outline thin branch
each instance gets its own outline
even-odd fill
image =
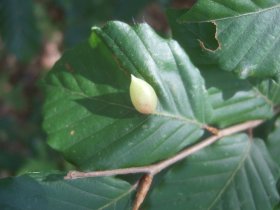
[[[70,171],[64,179],[73,179],[89,177],[108,176],[112,176],[117,175],[141,173],[149,174],[153,176],[169,166],[174,164],[192,154],[212,144],[221,138],[227,136],[252,128],[256,127],[262,123],[263,123],[263,120],[253,120],[255,121],[250,121],[233,126],[219,131],[217,135],[214,135],[201,141],[193,146],[189,147],[177,154],[172,157],[155,164],[147,166],[118,169],[99,171],[88,172]]]
[[[158,173],[162,170],[168,167],[173,164],[174,164],[192,154],[197,152],[202,149],[212,144],[221,138],[227,136],[237,133],[241,131],[247,130],[247,129],[256,127],[261,124],[264,120],[253,120],[255,121],[250,121],[240,124],[221,130],[217,135],[207,138],[196,144],[192,146],[187,148],[174,156],[170,158],[158,163],[154,165],[152,169],[151,174],[155,174],[154,175]]]
[[[141,173],[150,173],[151,169],[150,171],[149,167],[130,167],[132,168],[115,169],[111,170],[99,171],[87,172],[73,171],[69,171],[67,175],[63,178],[68,179],[73,179],[91,177],[107,176],[120,175],[130,174]]]
[[[218,135],[219,131],[219,129],[217,129],[217,128],[206,125],[207,126],[202,127],[204,128],[212,134],[214,135]]]

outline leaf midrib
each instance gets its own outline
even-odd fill
[[[135,190],[135,188],[133,185],[130,189],[114,199],[110,200],[112,201],[99,208],[98,209],[98,210],[102,210],[114,204],[118,201],[121,200],[121,199],[129,194],[134,190]]]
[[[176,120],[185,122],[187,125],[187,123],[191,123],[197,125],[199,125],[200,127],[204,127],[207,125],[202,123],[201,123],[196,120],[184,117],[184,116],[179,115],[175,115],[171,113],[165,112],[156,112],[152,115],[164,117],[171,119],[176,119]],[[87,95],[82,92],[80,92],[74,91],[63,86],[59,86],[59,88],[64,90],[65,91],[70,93],[73,95],[81,96],[88,99],[106,103],[110,105],[121,107],[125,109],[133,110],[131,107],[120,104],[110,102],[95,98]],[[54,88],[58,88],[57,86],[50,84],[44,84],[47,86]]]
[[[220,191],[213,200],[209,207],[206,209],[210,210],[219,200],[222,195],[226,190],[232,182],[236,175],[243,166],[250,153],[250,150],[252,146],[252,142],[249,141],[251,140],[247,140],[248,142],[247,147],[244,153],[244,155],[237,166],[235,170],[233,171],[228,180],[225,184]]]

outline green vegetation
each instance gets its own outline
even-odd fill
[[[0,5],[0,28],[1,34],[0,51],[2,68],[0,72],[0,177],[0,209],[63,209],[84,210],[88,209],[203,210],[209,209],[234,210],[267,210],[278,209],[280,205],[279,191],[280,159],[280,119],[279,115],[280,93],[279,77],[280,73],[280,0],[236,1],[200,0],[190,9],[186,9],[186,5],[192,5],[190,1],[80,1],[53,0],[37,1],[1,0]],[[145,114],[139,113],[132,104],[129,90],[132,75],[145,81],[154,89],[158,99],[156,110]]]

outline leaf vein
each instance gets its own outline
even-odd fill
[[[242,158],[237,166],[230,176],[228,180],[220,191],[221,192],[218,192],[216,196],[213,200],[211,204],[210,204],[208,209],[211,209],[216,203],[222,195],[232,182],[233,181],[235,177],[238,172],[243,166],[250,153],[251,145],[251,141],[250,143],[248,139],[247,146],[247,147],[244,152],[244,154]]]

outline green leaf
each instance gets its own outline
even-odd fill
[[[212,123],[217,124],[222,127],[236,123],[252,119],[267,119],[273,116],[273,107],[279,103],[279,82],[275,79],[267,79],[263,80],[259,79],[251,79],[249,80],[239,79],[230,72],[222,72],[215,59],[210,58],[202,49],[198,39],[208,46],[208,48],[215,48],[215,38],[213,34],[215,33],[215,25],[208,23],[194,23],[181,25],[176,22],[176,19],[183,13],[180,11],[170,10],[168,13],[169,19],[174,37],[178,40],[191,57],[191,60],[198,66],[199,66],[204,78],[205,78],[212,105],[214,110],[212,119]]]
[[[279,55],[280,44],[279,40],[280,36],[280,27],[278,23],[280,16],[280,4],[266,0],[261,7],[251,11],[242,10],[243,6],[236,5],[237,14],[223,14],[223,10],[215,11],[221,15],[219,16],[210,12],[216,9],[215,4],[205,8],[210,13],[206,20],[202,18],[200,22],[188,22],[192,16],[194,19],[194,13],[199,13],[199,8],[195,7],[190,12],[186,12],[185,15],[175,17],[174,13],[170,16],[174,31],[174,36],[180,43],[184,43],[183,46],[189,53],[193,47],[196,49],[192,57],[199,55],[195,63],[196,65],[201,59],[203,64],[217,64],[219,69],[237,73],[241,78],[254,77],[259,77],[264,78],[276,76],[280,72]],[[185,23],[178,27],[183,27],[183,29],[174,29],[174,23],[178,18]],[[208,3],[213,1],[203,0],[205,1],[198,1],[197,5],[201,5],[201,2]],[[233,0],[224,4],[233,5]],[[191,46],[186,44],[191,42]],[[205,10],[203,14],[207,14]]]
[[[153,85],[159,97],[162,111],[180,113],[186,117],[192,119],[196,119],[200,122],[208,122],[210,106],[207,102],[207,95],[204,85],[204,81],[198,70],[190,61],[188,57],[177,43],[172,40],[167,40],[160,37],[146,24],[137,25],[132,28],[127,25],[120,22],[111,22],[101,29],[97,28],[93,28],[94,32],[108,47],[116,57],[122,68],[137,76],[141,76]]]
[[[280,118],[279,116],[275,122],[275,128],[272,133],[270,133],[266,142],[268,149],[271,155],[275,161],[279,166],[280,167],[279,149],[280,147]]]
[[[266,87],[260,90],[255,86],[247,80],[243,80],[238,78],[234,75],[227,72],[222,72],[218,70],[214,69],[208,69],[201,72],[206,81],[206,85],[210,99],[211,104],[213,108],[213,112],[212,119],[211,123],[219,125],[219,127],[223,127],[242,122],[250,120],[261,119],[270,119],[273,115],[273,108],[275,104],[264,94],[273,95],[270,90],[265,83],[263,87]]]
[[[198,0],[196,4],[185,14],[180,18],[183,21],[195,22],[196,21],[207,21],[212,20],[223,19],[231,17],[237,17],[245,15],[249,13],[259,13],[265,10],[274,9],[272,8],[277,7],[280,2],[279,0],[264,0],[260,1],[256,0],[229,0],[225,1],[221,0]]]
[[[115,178],[106,177],[100,178],[88,178],[73,180],[65,180],[59,175],[32,174],[17,177],[13,177],[4,179],[0,179],[0,209],[25,210],[44,210],[57,209],[55,210],[64,209],[71,210],[108,209],[121,210],[130,209],[131,201],[131,195],[134,190],[127,182],[119,180]]]
[[[275,106],[280,104],[280,85],[278,81],[273,79],[267,79],[265,80],[258,81],[254,81],[251,83],[255,84],[258,89],[270,102],[272,104]]]
[[[18,59],[23,61],[27,61],[33,57],[38,51],[40,46],[40,34],[38,28],[37,28],[33,10],[33,2],[30,0],[23,1],[19,0],[1,0],[0,5],[0,25],[1,37],[4,41],[5,47],[9,53],[14,54]]]
[[[169,157],[197,140],[203,135],[205,123],[210,120],[211,110],[203,79],[197,69],[192,64],[187,56],[175,41],[161,38],[147,24],[142,24],[132,27],[120,22],[110,22],[102,28],[93,27],[93,33],[90,39],[90,44],[84,43],[71,50],[66,52],[45,80],[47,96],[44,108],[44,127],[49,137],[48,143],[54,148],[62,152],[66,159],[84,169],[108,169],[149,164]],[[129,97],[130,74],[145,80],[154,88],[159,100],[156,113],[152,115],[144,115],[137,112],[133,107]]]
[[[179,23],[177,19],[187,12],[184,10],[180,10],[168,9],[167,12],[168,19],[172,32],[172,37],[177,40],[187,53],[190,57],[192,62],[199,68],[207,68],[215,66],[218,69],[218,65],[216,61],[210,57],[208,55],[205,51],[202,46],[206,47],[209,49],[213,50],[213,51],[219,47],[219,44],[215,36],[216,29],[216,25],[212,23],[205,22],[191,23]]]
[[[279,201],[279,196],[276,187],[276,179],[279,174],[279,169],[270,158],[264,145],[261,140],[256,139],[251,142],[245,134],[238,134],[221,140],[213,145],[191,156],[187,159],[173,167],[167,172],[161,182],[152,192],[150,196],[149,205],[149,209],[174,209],[178,210],[193,209],[209,209],[232,210],[240,209],[247,210],[257,209],[264,210],[271,210]]]

